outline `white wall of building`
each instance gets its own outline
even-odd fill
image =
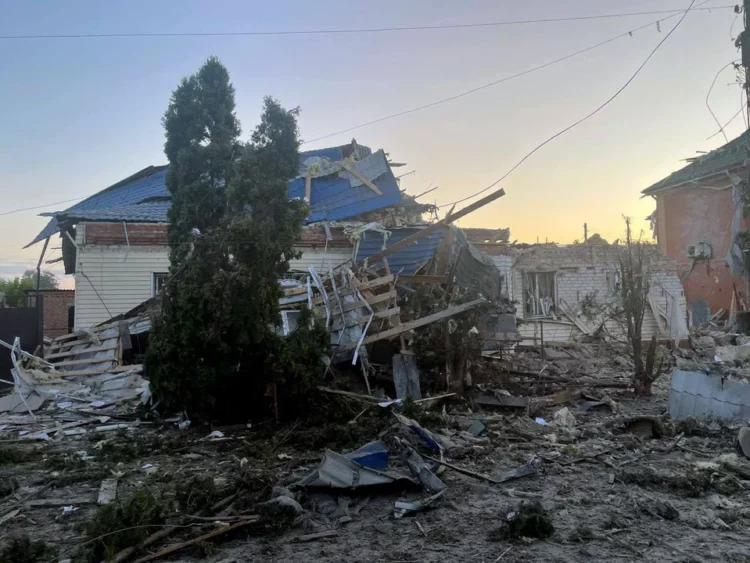
[[[616,268],[612,265],[603,264],[596,266],[563,267],[555,270],[558,311],[560,300],[564,300],[574,311],[580,310],[580,304],[584,297],[595,292],[599,301],[613,296],[612,291],[612,281]],[[512,299],[516,301],[519,334],[528,343],[540,343],[543,329],[545,342],[564,342],[573,341],[584,336],[583,332],[564,315],[558,314],[558,320],[549,319],[524,321],[523,290],[523,272],[514,267],[511,274],[512,284],[511,291]],[[677,300],[677,305],[684,319],[686,308],[686,303],[682,286],[676,274],[669,272],[656,272],[651,275],[651,293],[657,303],[666,311],[672,296]],[[660,332],[656,317],[649,306],[645,314],[642,329],[643,340],[650,340],[654,334],[659,339],[665,339],[666,335]],[[621,325],[613,321],[609,321],[604,325],[612,335],[621,338]]]
[[[169,258],[167,246],[155,246],[91,245],[83,245],[83,229],[80,230],[75,279],[76,284],[75,307],[75,329],[88,329],[107,320],[113,316],[127,312],[154,295],[154,274],[169,272]],[[319,271],[328,271],[329,265],[335,267],[351,258],[351,248],[334,248],[327,251],[306,249],[301,258],[289,262],[293,271],[306,271],[311,264]]]
[[[168,248],[161,246],[147,247],[149,246],[130,247],[113,245],[111,246],[79,246],[75,277],[76,284],[75,307],[75,329],[88,329],[107,320],[113,316],[126,312],[153,296],[153,281],[154,273],[166,273],[169,269]]]

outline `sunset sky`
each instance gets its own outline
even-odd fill
[[[258,121],[263,95],[274,95],[287,107],[301,107],[300,130],[305,141],[443,99],[551,61],[670,15],[654,14],[602,19],[452,29],[316,35],[33,39],[0,39],[0,276],[11,276],[36,265],[41,245],[21,250],[47,222],[36,213],[63,209],[72,204],[48,205],[89,195],[151,164],[165,164],[160,119],[180,78],[195,71],[209,55],[217,55],[228,68],[236,89],[237,109],[245,139]],[[583,237],[583,223],[609,240],[622,236],[622,215],[632,216],[637,226],[648,229],[644,218],[653,210],[653,201],[640,199],[640,191],[681,166],[684,159],[725,143],[718,127],[704,101],[718,70],[740,56],[732,41],[743,25],[726,2],[712,0],[689,15],[628,88],[600,113],[540,150],[502,183],[508,195],[461,221],[460,226],[511,227],[511,240],[572,242]],[[620,88],[680,17],[672,17],[591,51],[450,102],[303,145],[302,150],[346,143],[354,136],[359,143],[386,150],[394,160],[409,163],[396,173],[416,171],[401,183],[411,195],[439,185],[424,201],[442,205],[484,188],[504,174],[535,146],[599,106]],[[0,35],[308,30],[480,23],[683,9],[690,3],[685,0],[580,0],[572,3],[547,0],[438,0],[358,2],[139,1],[40,1],[0,1]],[[732,67],[721,71],[708,101],[722,125],[741,108],[741,92]],[[745,130],[742,114],[725,129],[730,140]],[[34,206],[47,207],[3,215],[7,211]],[[53,238],[49,247],[59,248],[59,239]]]

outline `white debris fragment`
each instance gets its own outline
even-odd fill
[[[213,430],[205,439],[219,439],[224,438],[224,433],[220,431],[217,430]]]
[[[553,420],[556,425],[567,428],[573,428],[576,424],[576,419],[567,407],[563,407],[563,408],[554,413]]]

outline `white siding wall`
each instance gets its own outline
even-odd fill
[[[594,267],[586,266],[561,268],[557,270],[556,277],[557,297],[562,299],[575,310],[585,295],[596,292],[599,299],[609,296],[608,275],[613,275],[616,267],[604,265]],[[674,273],[657,272],[651,275],[651,293],[662,307],[667,311],[667,300],[672,296],[676,298],[683,315],[686,310],[686,304],[683,289],[678,277]],[[543,321],[545,342],[563,342],[573,340],[583,334],[579,329],[564,322],[560,323],[549,320]],[[519,319],[523,319],[523,282],[521,270],[513,269],[511,277],[512,281],[511,296],[518,302],[516,315]],[[659,334],[655,316],[649,306],[645,314],[642,329],[643,340],[650,340],[654,334],[659,338],[665,338]],[[538,321],[519,324],[518,330],[524,340],[529,341],[540,340],[541,332]],[[621,326],[609,320],[605,326],[612,336],[621,337]]]
[[[130,247],[115,245],[111,246],[81,246],[79,250],[75,277],[76,283],[75,306],[75,329],[88,329],[114,316],[128,311],[151,297],[153,273],[163,273],[169,270],[168,248],[164,247]]]
[[[168,248],[161,246],[150,247],[120,246],[84,245],[79,247],[76,271],[75,322],[75,329],[88,329],[107,320],[113,316],[127,312],[152,296],[153,273],[169,272]],[[351,249],[337,248],[329,251],[306,249],[301,258],[290,262],[291,269],[305,272],[311,264],[319,271],[328,271],[329,264],[335,267],[351,258]],[[83,241],[82,235],[77,242],[80,246]]]
[[[329,267],[336,267],[352,258],[352,248],[333,248],[326,251],[323,249],[304,249],[301,258],[294,260],[290,260],[290,270],[307,272],[310,265],[314,266],[319,273],[328,272]]]

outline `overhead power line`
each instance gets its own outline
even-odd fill
[[[530,157],[546,145],[555,139],[586,121],[598,113],[608,105],[622,93],[632,82],[642,70],[653,56],[669,38],[684,20],[687,14],[692,8],[696,0],[691,0],[690,4],[675,25],[656,46],[626,82],[609,98],[603,103],[591,112],[548,138],[538,145],[513,166],[510,170],[497,180],[485,188],[467,197],[448,203],[438,206],[440,208],[454,205],[464,202],[477,196],[491,189],[509,176]],[[704,0],[703,4],[710,0]]]
[[[45,204],[23,208],[13,210],[0,213],[0,216],[3,216],[19,212],[38,209],[49,207],[65,203],[69,203],[74,201],[78,201],[84,199],[89,196],[84,196],[80,197],[46,204]]]
[[[450,102],[500,84],[546,68],[598,48],[625,37],[632,37],[634,33],[653,26],[658,23],[688,12],[680,9],[671,15],[659,20],[655,20],[585,48],[552,60],[537,66],[463,92],[422,105],[378,118],[306,141],[302,144],[312,143],[368,126]],[[704,0],[704,4],[711,0]]]
[[[655,20],[585,48],[523,71],[460,93],[423,105],[388,115],[344,129],[309,140],[303,141],[300,145],[305,145],[388,120],[443,104],[520,77],[533,73],[603,46],[622,38],[630,36],[643,29],[654,26],[657,22],[665,21],[681,14],[685,16],[688,10],[670,11],[668,16],[659,20]],[[32,210],[80,200],[84,197],[69,200],[7,211],[0,214],[2,216],[24,211]],[[710,9],[697,7],[689,11]],[[704,0],[700,6],[711,0]],[[718,8],[726,8],[729,6],[721,6]],[[464,201],[474,196],[460,200]]]
[[[427,31],[440,30],[480,28],[578,21],[609,19],[647,15],[677,15],[685,10],[656,10],[648,11],[549,18],[470,23],[462,24],[448,24],[367,28],[322,29],[314,30],[290,30],[203,32],[149,32],[38,34],[12,35],[0,35],[1,40],[70,39],[113,38],[186,37],[216,37],[261,36],[318,35]],[[694,8],[698,10],[734,9],[734,5],[722,5],[712,7]]]

